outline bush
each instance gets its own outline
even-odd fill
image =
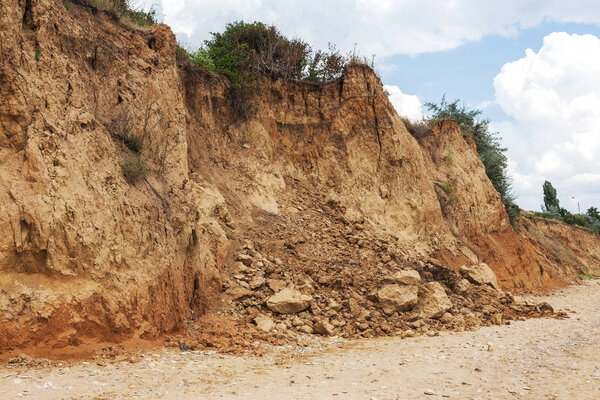
[[[447,207],[455,203],[457,199],[455,190],[454,181],[442,181],[436,180],[434,183],[434,188],[439,188],[442,193],[435,191],[438,196],[438,200],[440,203],[442,211],[445,214]]]
[[[213,71],[226,77],[237,87],[252,86],[260,74],[272,75],[290,80],[302,80],[316,82],[329,82],[339,78],[349,63],[367,63],[367,60],[358,56],[354,53],[345,55],[333,45],[329,43],[328,51],[313,51],[307,43],[299,39],[290,39],[281,34],[277,28],[260,22],[247,23],[243,21],[226,24],[226,29],[221,33],[211,33],[211,39],[205,41],[204,46],[194,51],[188,51],[190,60],[195,64]]]
[[[123,134],[119,136],[125,145],[127,147],[131,150],[136,153],[141,153],[143,146],[143,137],[140,135],[134,135],[130,133],[123,133]]]
[[[426,120],[422,120],[417,122],[413,122],[406,118],[401,118],[406,128],[410,134],[414,137],[419,140],[427,136],[432,133],[431,123]]]
[[[212,59],[209,54],[208,49],[200,48],[195,51],[188,53],[190,61],[199,66],[206,68],[210,70],[215,70],[215,66]]]
[[[145,165],[140,155],[136,155],[134,156],[130,156],[123,160],[120,164],[123,174],[125,178],[128,182],[133,183],[142,178],[147,174],[147,170]]]
[[[247,23],[242,21],[226,24],[226,29],[221,33],[211,33],[211,38],[205,41],[204,46],[192,51],[178,47],[176,57],[179,62],[189,59],[194,65],[205,68],[226,77],[231,82],[230,97],[233,108],[239,117],[246,118],[256,111],[250,101],[259,91],[259,77],[264,74],[291,80],[300,80],[316,82],[330,82],[340,77],[348,63],[365,61],[354,55],[345,56],[334,46],[330,44],[328,52],[320,51],[313,52],[307,43],[299,39],[288,39],[279,32],[276,27],[257,22]]]
[[[121,19],[128,21],[135,25],[142,27],[150,26],[156,24],[156,11],[153,9],[147,12],[140,8],[136,8],[136,4],[130,0],[78,0],[82,3],[96,8],[102,10],[107,11],[115,15]]]
[[[519,214],[519,210],[512,192],[512,182],[507,173],[507,158],[505,154],[507,149],[502,146],[497,132],[489,132],[489,120],[476,120],[483,112],[477,109],[471,110],[458,99],[448,103],[444,94],[441,100],[440,104],[426,103],[426,107],[432,114],[428,121],[431,123],[440,119],[452,119],[457,122],[464,136],[472,137],[475,141],[478,154],[485,168],[486,174],[500,196],[512,226],[515,227],[514,220]]]
[[[176,48],[175,56],[176,58],[176,62],[179,64],[185,62],[190,61],[190,56],[187,50],[183,47],[178,44]]]

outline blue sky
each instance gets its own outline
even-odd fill
[[[422,102],[438,102],[445,93],[449,99],[461,98],[471,107],[483,108],[484,115],[491,120],[504,120],[509,118],[499,106],[485,104],[494,99],[493,79],[500,72],[500,68],[506,63],[524,57],[526,48],[539,49],[542,45],[544,37],[553,32],[566,32],[570,34],[591,34],[600,37],[600,26],[589,24],[559,23],[545,22],[539,26],[524,30],[513,36],[508,37],[497,35],[487,36],[477,42],[467,43],[451,50],[422,54],[416,56],[398,55],[389,57],[383,61],[386,68],[379,68],[378,72],[386,84],[399,86],[403,92],[417,95]],[[388,67],[394,68],[387,72]]]
[[[449,99],[461,98],[471,107],[483,109],[485,117],[492,121],[491,128],[499,132],[508,151],[509,167],[518,204],[525,209],[539,209],[542,201],[541,187],[544,180],[549,179],[558,190],[561,206],[577,212],[577,202],[584,209],[593,205],[600,207],[600,153],[600,65],[600,1],[596,0],[451,0],[187,0],[139,0],[145,8],[157,3],[165,23],[171,26],[180,43],[193,47],[201,45],[211,31],[222,31],[226,23],[238,20],[260,21],[277,26],[287,37],[300,37],[315,48],[326,49],[328,41],[349,52],[355,47],[364,55],[376,54],[376,68],[390,94],[390,98],[399,114],[416,119],[424,112],[423,104],[429,101],[438,102],[445,93]]]

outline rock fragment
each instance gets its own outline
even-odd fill
[[[478,285],[488,285],[499,291],[500,291],[497,281],[496,277],[492,269],[485,263],[481,263],[470,267],[465,266],[461,266],[459,270],[460,274],[471,282]]]
[[[286,288],[271,296],[267,301],[267,307],[274,312],[283,313],[298,313],[308,308],[313,299],[312,296],[304,294],[296,290],[288,288]]]
[[[314,332],[318,334],[324,335],[331,336],[334,334],[334,326],[330,324],[327,320],[324,319],[319,321],[314,325]]]
[[[268,285],[270,289],[277,293],[278,292],[285,288],[287,285],[285,281],[278,279],[268,279],[267,281],[267,285]]]
[[[406,270],[402,270],[395,273],[393,277],[396,283],[404,285],[416,285],[420,284],[421,280],[419,273],[416,270],[408,269]]]
[[[377,298],[381,307],[385,314],[390,315],[397,311],[404,311],[412,309],[417,304],[418,298],[418,286],[402,286],[394,284],[383,286],[377,293]]]
[[[440,317],[453,306],[447,295],[443,286],[439,282],[433,281],[435,282],[430,282],[420,287],[418,296],[420,297],[416,308],[423,318],[438,318]]]
[[[267,316],[262,314],[258,314],[254,319],[256,326],[260,329],[265,332],[269,332],[275,328],[275,324],[273,320]]]
[[[240,262],[246,266],[248,267],[251,266],[251,265],[253,261],[253,257],[249,255],[245,254],[239,254],[236,259],[236,261]]]
[[[237,300],[253,295],[252,291],[242,287],[238,287],[236,288],[228,289],[226,293],[230,295],[234,300]]]

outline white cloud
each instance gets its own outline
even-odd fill
[[[528,0],[455,0],[451,1],[429,0],[414,1],[402,0],[224,0],[139,0],[148,7],[159,1],[167,24],[178,34],[180,40],[197,46],[209,37],[209,31],[223,31],[225,23],[242,19],[248,21],[257,20],[276,25],[287,35],[300,37],[319,48],[326,48],[328,42],[336,43],[345,51],[352,50],[355,43],[362,54],[368,55],[376,54],[379,59],[395,54],[417,54],[453,49],[467,42],[477,41],[487,35],[514,35],[521,29],[535,26],[545,21],[588,23],[600,23],[600,2],[593,0],[550,1]]]
[[[389,98],[396,111],[401,117],[405,117],[414,121],[421,119],[423,115],[421,102],[417,96],[403,93],[398,86],[390,85],[384,85],[384,89],[389,93]]]
[[[522,207],[538,209],[542,199],[541,183],[546,179],[551,181],[557,189],[561,203],[576,212],[578,199],[583,208],[600,204],[600,116],[600,39],[592,35],[573,35],[555,32],[545,37],[541,48],[536,52],[528,48],[524,57],[504,65],[494,80],[497,102],[514,120],[491,125],[492,129],[500,131],[509,150],[509,157],[516,162],[515,175],[515,189]]]

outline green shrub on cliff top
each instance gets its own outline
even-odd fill
[[[204,46],[194,51],[189,51],[190,60],[195,64],[227,77],[238,88],[254,85],[260,74],[266,74],[284,78],[288,80],[303,80],[317,82],[327,82],[337,79],[343,72],[347,64],[354,61],[366,62],[355,55],[345,55],[330,43],[328,51],[313,51],[307,43],[299,39],[290,39],[286,37],[275,27],[259,22],[247,23],[243,21],[226,24],[226,29],[220,33],[211,32],[211,38],[205,41]]]
[[[95,7],[98,9],[110,12],[122,19],[130,22],[135,25],[142,27],[150,26],[156,24],[156,11],[152,8],[148,11],[144,11],[139,3],[129,0],[80,0],[81,3]]]
[[[204,45],[196,50],[188,50],[178,49],[176,55],[179,62],[191,61],[194,65],[202,67],[226,77],[231,83],[230,96],[233,108],[239,117],[247,117],[256,111],[250,100],[259,92],[259,76],[266,75],[283,78],[287,80],[300,80],[316,82],[330,82],[340,77],[349,62],[365,62],[354,55],[344,55],[333,45],[329,45],[329,51],[313,51],[307,43],[299,39],[290,39],[281,34],[277,28],[260,22],[247,23],[243,21],[226,24],[226,29],[219,33],[211,32],[211,38],[205,41]]]

